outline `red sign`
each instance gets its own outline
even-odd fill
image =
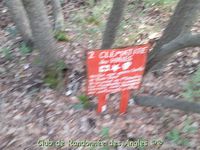
[[[128,91],[132,89],[136,90],[140,88],[140,86],[145,68],[145,67],[147,56],[148,51],[151,46],[151,44],[143,44],[145,45],[141,45],[123,48],[116,49],[100,50],[91,51],[87,52],[87,69],[88,73],[87,92],[88,95],[98,95],[101,97],[105,97],[106,94],[119,92],[126,93],[121,96],[126,98],[127,100],[128,96]],[[104,102],[100,101],[99,105],[102,105],[99,109],[98,111],[101,112],[102,108],[105,104],[105,99]],[[123,112],[125,108],[123,108]]]

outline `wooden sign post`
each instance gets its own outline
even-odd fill
[[[145,68],[146,61],[148,52],[152,44],[146,44],[142,45],[138,45],[130,47],[116,49],[100,50],[93,50],[87,52],[87,72],[88,70],[87,79],[88,77],[87,84],[87,95],[96,95],[98,98],[98,105],[97,112],[103,112],[106,108],[106,95],[112,93],[121,92],[120,112],[125,113],[128,105],[128,101],[130,96],[129,94],[129,90],[136,90],[140,88],[140,86]]]

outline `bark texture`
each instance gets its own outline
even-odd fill
[[[22,2],[21,0],[6,0],[5,3],[6,1],[6,6],[7,6],[10,12],[14,22],[18,30],[22,37],[23,41],[24,41],[30,45],[32,45],[32,34],[29,22],[29,19],[28,18]]]
[[[55,21],[54,28],[56,31],[64,31],[64,18],[63,14],[60,0],[51,0],[52,5],[53,9],[54,21]]]
[[[24,5],[26,10],[29,17],[31,28],[32,30],[35,47],[40,50],[41,65],[43,68],[44,69],[48,69],[53,66],[56,61],[56,43],[53,37],[53,32],[50,25],[47,14],[44,4],[43,0],[23,0]]]
[[[111,48],[112,44],[113,45],[117,31],[117,29],[119,25],[123,14],[124,8],[127,3],[127,0],[114,0],[112,8],[106,25],[106,28],[103,35],[103,39],[101,49],[104,49]]]

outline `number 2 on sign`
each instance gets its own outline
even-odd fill
[[[92,52],[88,52],[88,59],[93,59],[94,57],[94,51],[90,51]]]

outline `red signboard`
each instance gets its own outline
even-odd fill
[[[140,86],[145,67],[147,56],[148,51],[152,44],[145,44],[143,45],[139,45],[130,47],[115,49],[101,50],[87,51],[87,69],[88,73],[87,92],[88,95],[96,95],[100,97],[104,97],[103,100],[99,100],[99,106],[98,111],[101,112],[103,108],[102,108],[105,104],[105,95],[111,93],[122,92],[122,99],[128,99],[128,91],[132,89],[136,90],[140,88]],[[120,106],[120,111],[123,112],[125,111],[126,107],[122,109]]]

